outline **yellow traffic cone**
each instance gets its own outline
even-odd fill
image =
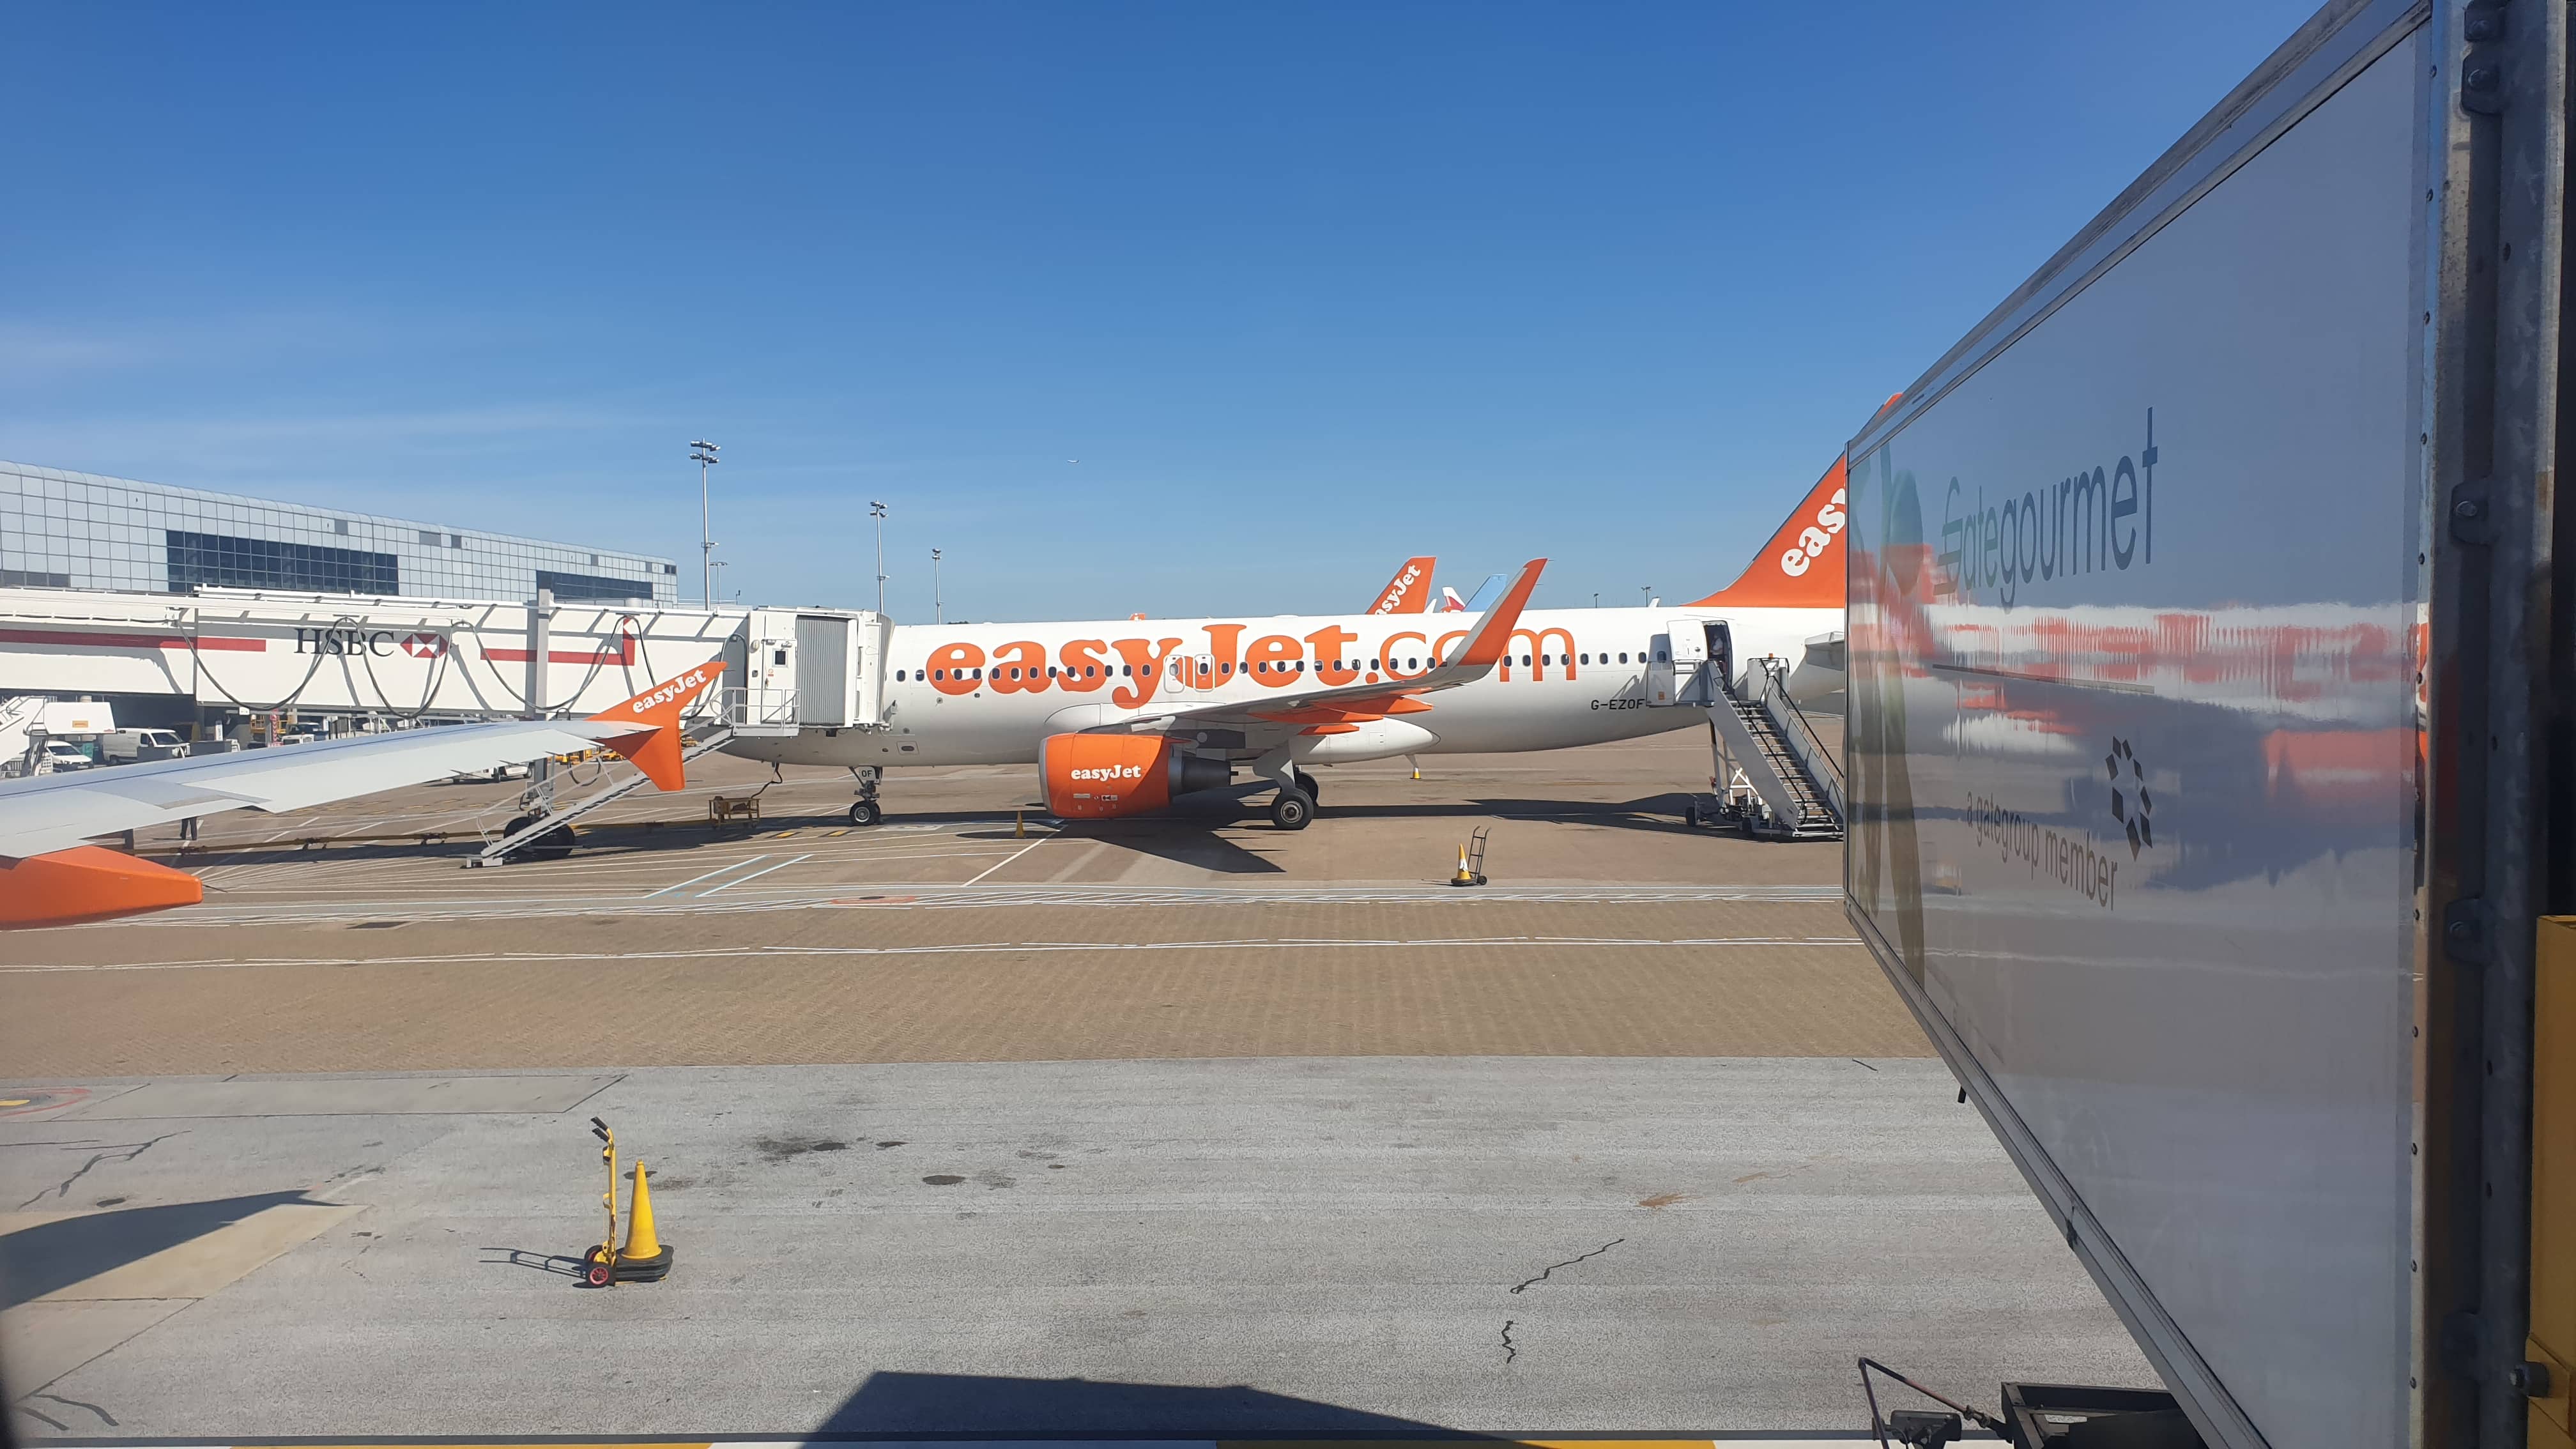
[[[634,1170],[635,1185],[632,1193],[628,1239],[618,1252],[615,1275],[621,1280],[655,1281],[666,1275],[672,1264],[672,1248],[659,1240],[650,1199],[648,1173],[639,1159]]]
[[[1453,886],[1463,887],[1477,885],[1478,881],[1469,867],[1467,846],[1460,845],[1457,871],[1451,882]]]

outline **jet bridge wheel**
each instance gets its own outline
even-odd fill
[[[570,854],[576,843],[574,831],[570,826],[559,826],[521,845],[510,853],[509,860],[549,861],[562,859]],[[514,817],[503,829],[504,836],[513,834],[537,822],[539,816],[531,814]]]
[[[1301,790],[1283,789],[1275,795],[1270,812],[1274,827],[1287,831],[1303,830],[1312,820],[1314,809],[1313,799]]]
[[[883,822],[883,811],[875,799],[861,799],[853,802],[847,813],[850,823],[857,827],[871,827]]]

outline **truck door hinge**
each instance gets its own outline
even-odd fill
[[[2474,546],[2487,546],[2493,543],[2492,511],[2489,480],[2480,479],[2459,483],[2452,489],[2449,513],[2449,532],[2457,543]]]
[[[2462,110],[2473,115],[2499,116],[2504,108],[2502,60],[2494,53],[2470,49],[2462,56],[2459,101]],[[2474,0],[2462,12],[2462,38],[2471,48],[2503,40],[2506,31],[2503,0]]]
[[[2481,898],[2466,898],[2451,902],[2444,912],[2443,947],[2450,958],[2463,964],[2484,964],[2487,958],[2488,931],[2485,905]]]

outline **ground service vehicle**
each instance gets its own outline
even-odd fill
[[[44,770],[55,772],[89,769],[96,763],[79,746],[67,740],[47,739],[38,746],[38,757]]]
[[[2567,9],[2549,3],[2353,3],[2328,6],[1850,444],[1849,912],[1882,965],[2208,1442],[2231,1446],[2567,1444],[2569,1214],[2531,1221],[2536,919],[2576,911],[2576,760],[2568,725],[2576,633],[2571,514],[2553,508],[2560,383]]]
[[[113,763],[126,763],[184,757],[190,753],[190,745],[173,731],[162,729],[124,729],[101,735],[99,742],[102,761]]]

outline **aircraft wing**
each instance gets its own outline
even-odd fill
[[[1160,733],[1225,728],[1253,734],[1292,734],[1311,729],[1321,733],[1396,714],[1420,713],[1432,707],[1417,696],[1457,687],[1486,677],[1500,660],[1547,560],[1527,562],[1492,606],[1483,612],[1450,657],[1421,675],[1399,680],[1286,690],[1259,698],[1234,700],[1175,711],[1150,713],[1103,727],[1106,731]]]
[[[195,901],[201,895],[193,876],[81,844],[89,838],[237,809],[286,811],[467,772],[606,746],[627,757],[664,789],[681,788],[680,715],[724,668],[712,660],[588,719],[494,721],[46,775],[0,783],[0,925],[64,923]]]
[[[609,727],[586,721],[516,720],[423,729],[243,752],[189,757],[0,782],[0,857],[23,858],[71,847],[88,838],[241,808],[284,812],[371,792],[598,747]]]

